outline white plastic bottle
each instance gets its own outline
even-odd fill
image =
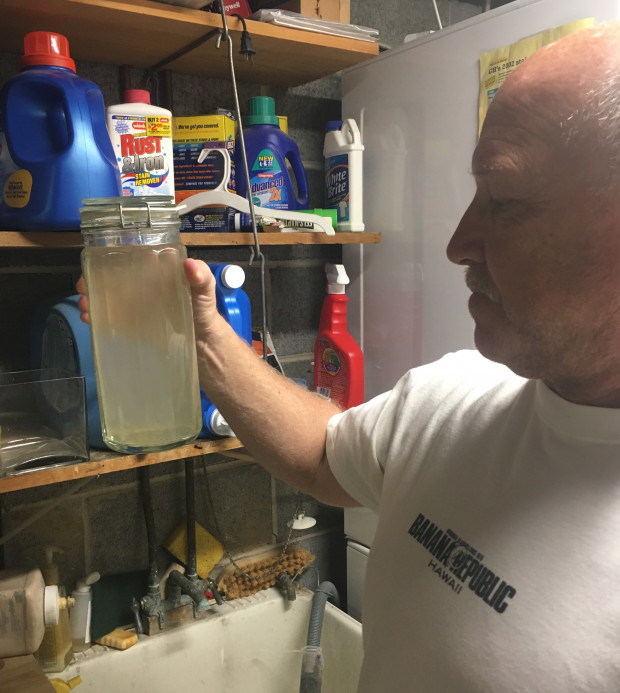
[[[109,106],[106,110],[106,122],[121,175],[121,179],[124,196],[174,195],[174,173],[172,131],[172,115],[170,111],[150,104],[150,94],[147,90],[131,89],[124,92],[125,103]]]
[[[46,627],[57,625],[59,617],[59,595],[57,586],[46,586],[40,569],[22,570],[15,569],[0,571],[0,658],[19,656],[34,653],[40,646],[44,636]]]
[[[76,588],[72,593],[75,603],[70,612],[71,633],[73,650],[78,653],[88,648],[91,644],[91,634],[92,594],[91,586],[101,578],[99,572],[93,572],[83,579],[78,581]]]
[[[342,121],[328,121],[326,130],[323,153],[325,158],[325,207],[337,210],[337,232],[364,232],[363,211],[363,146],[359,129],[354,119],[346,119]]]

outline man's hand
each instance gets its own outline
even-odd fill
[[[218,315],[215,294],[215,280],[208,266],[202,261],[189,258],[184,263],[184,270],[191,289],[194,320],[197,339],[205,340]],[[89,310],[86,281],[82,275],[75,286],[81,296],[78,303],[81,313],[80,317],[83,322],[89,324]]]
[[[189,258],[184,261],[184,269],[190,285],[196,338],[198,342],[206,342],[210,332],[216,322],[220,317],[217,310],[215,290],[216,286],[215,279],[208,266],[203,261]]]

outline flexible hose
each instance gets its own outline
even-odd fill
[[[315,592],[313,598],[308,631],[307,644],[303,652],[300,686],[299,693],[322,693],[323,657],[320,644],[323,620],[326,604],[329,598],[337,607],[339,603],[339,596],[336,588],[329,580],[320,583]]]
[[[339,604],[339,597],[338,592],[334,584],[328,581],[323,581],[318,586],[313,598],[312,606],[308,630],[307,646],[319,646],[320,644],[322,627],[325,608],[327,602],[330,597],[332,601],[337,607]]]

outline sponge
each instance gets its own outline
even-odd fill
[[[98,643],[121,650],[124,650],[132,646],[138,642],[138,637],[135,632],[127,631],[120,628],[116,628],[111,632],[97,640]]]
[[[224,546],[196,521],[195,525],[196,539],[196,572],[201,578],[206,579],[211,571],[224,555]],[[164,544],[165,548],[180,562],[187,566],[187,524],[186,519],[171,533]]]

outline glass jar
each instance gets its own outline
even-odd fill
[[[82,267],[87,286],[93,354],[104,443],[112,449],[124,453],[145,453],[168,449],[190,442],[201,430],[201,410],[190,289],[182,267],[187,254],[179,236],[180,221],[172,198],[167,196],[86,199],[80,213],[83,238]]]

